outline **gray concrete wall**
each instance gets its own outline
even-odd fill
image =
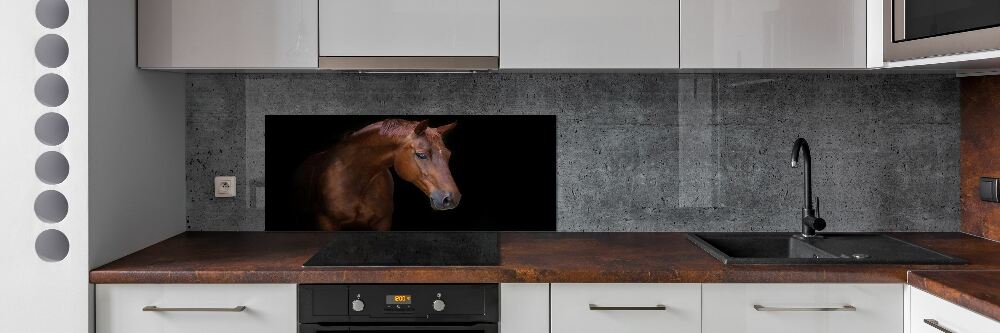
[[[828,231],[958,231],[959,223],[959,84],[953,76],[933,75],[831,74],[236,74],[188,75],[187,80],[187,139],[188,227],[192,230],[264,230],[264,115],[297,114],[553,114],[558,116],[558,227],[564,231],[797,231],[801,204],[801,169],[790,169],[791,143],[800,135],[811,142],[814,164],[814,193],[822,198],[822,215],[829,223]],[[237,197],[216,199],[212,194],[212,178],[218,175],[238,176]]]

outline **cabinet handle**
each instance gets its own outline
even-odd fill
[[[767,311],[778,312],[801,311],[821,312],[840,311],[855,311],[857,310],[854,306],[850,305],[845,305],[841,307],[770,307],[759,305],[754,305],[754,310],[763,312]]]
[[[933,319],[924,319],[923,322],[928,325],[942,332],[949,333],[954,333],[954,332],[940,325],[938,321]]]
[[[244,306],[237,306],[230,308],[169,308],[154,306],[146,306],[142,308],[142,311],[165,312],[243,312],[248,307]]]
[[[600,306],[593,304],[589,304],[589,309],[596,311],[617,311],[624,310],[628,311],[637,310],[666,310],[667,308],[665,305],[659,304],[652,306]]]

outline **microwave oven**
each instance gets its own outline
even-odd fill
[[[883,8],[884,60],[888,62],[909,60],[1000,49],[1000,0],[884,0]]]

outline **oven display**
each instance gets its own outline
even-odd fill
[[[386,295],[386,305],[407,305],[412,304],[412,295]]]

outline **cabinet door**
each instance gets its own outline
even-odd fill
[[[508,69],[529,68],[574,69],[658,69],[678,67],[678,50],[679,8],[677,0],[503,0],[501,4],[500,67]]]
[[[790,1],[768,0],[681,0],[681,68],[867,68],[866,55],[867,8],[865,0],[800,0]]]
[[[910,321],[911,333],[940,333],[946,330],[955,333],[1000,332],[1000,322],[990,319],[918,289],[910,287]]]
[[[703,284],[704,333],[830,333],[834,332],[873,333],[903,333],[903,307],[904,286],[900,284]]]
[[[665,332],[680,333],[700,333],[701,309],[700,284],[601,284],[551,284],[551,333],[597,333],[618,332],[641,333]]]
[[[424,56],[428,57],[451,56],[499,56],[499,0],[319,0],[320,56],[362,57],[369,56]]]
[[[505,283],[500,285],[500,297],[501,301],[500,318],[500,330],[504,332],[525,333],[549,333],[549,284],[543,283]]]
[[[315,68],[318,63],[317,40],[317,0],[138,0],[138,65],[143,68]]]
[[[146,332],[171,333],[229,332],[252,333],[297,333],[296,302],[296,289],[294,284],[277,284],[257,285],[251,284],[229,285],[165,285],[159,284],[137,285],[124,284],[106,285],[96,285],[96,327],[98,333],[123,333]],[[245,306],[241,311],[220,311],[224,309],[233,309],[239,306]],[[164,311],[149,311],[148,306],[155,306]]]

